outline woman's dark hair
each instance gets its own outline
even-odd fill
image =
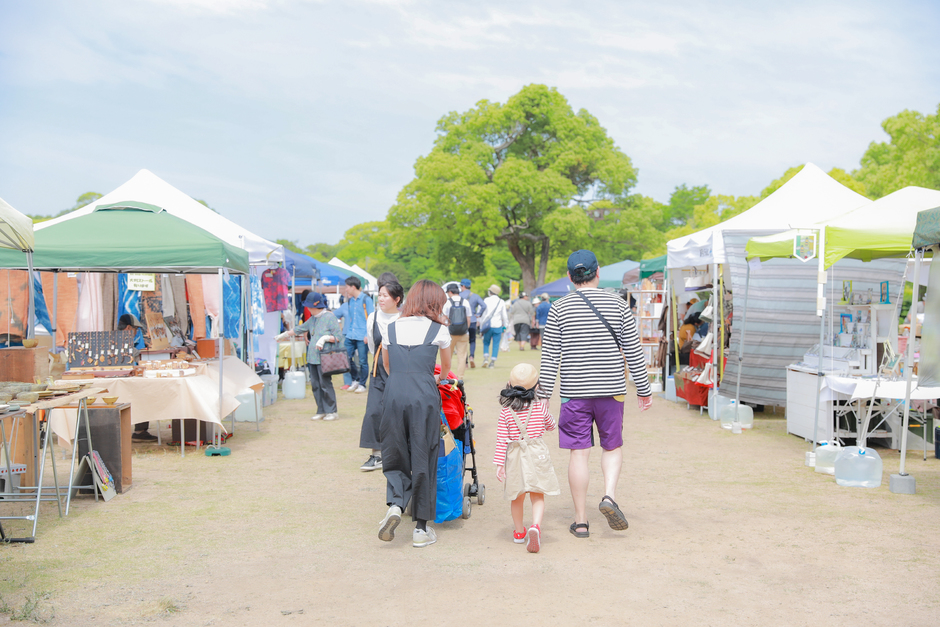
[[[536,392],[539,386],[537,382],[534,387],[528,390],[520,386],[513,386],[509,384],[500,392],[499,402],[501,406],[506,407],[516,412],[526,410],[536,398]]]
[[[391,272],[384,272],[377,278],[378,289],[389,283],[399,283],[399,282],[395,274]]]
[[[384,288],[390,297],[394,299],[399,307],[400,307],[404,298],[404,288],[396,281],[391,281],[383,284],[380,283],[380,290]]]
[[[431,320],[445,325],[450,323],[442,312],[446,300],[446,296],[441,286],[430,280],[422,279],[415,283],[409,291],[400,318],[413,317],[425,317]]]
[[[690,324],[697,325],[701,323],[700,316],[700,312],[695,312],[686,319],[684,324]]]

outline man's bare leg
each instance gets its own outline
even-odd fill
[[[622,446],[609,451],[605,449],[602,453],[601,466],[604,478],[605,490],[605,494],[615,500],[617,499],[615,494],[621,472],[623,459]]]
[[[569,485],[575,510],[575,522],[587,522],[586,509],[586,497],[589,481],[589,466],[590,448],[586,449],[570,449],[568,472]]]

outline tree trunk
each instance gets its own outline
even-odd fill
[[[539,271],[537,283],[532,287],[533,291],[537,287],[545,284],[548,263],[550,250],[550,241],[546,236],[541,243],[541,254],[539,266]]]
[[[522,271],[522,290],[529,293],[541,284],[536,283],[535,265],[535,257],[534,252],[528,253],[522,249],[517,238],[509,237],[507,241],[508,248]],[[541,275],[544,276],[544,270]]]

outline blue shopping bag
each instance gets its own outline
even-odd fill
[[[456,446],[449,454],[445,455],[443,443],[439,448],[437,475],[437,490],[435,523],[440,523],[461,517],[463,509],[463,495],[462,491],[463,473],[463,443],[456,440]]]

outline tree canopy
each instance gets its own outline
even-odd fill
[[[583,109],[576,113],[557,90],[541,85],[528,85],[504,104],[482,101],[464,113],[451,112],[437,123],[438,136],[432,152],[416,161],[414,179],[403,188],[389,214],[389,223],[406,239],[433,240],[433,256],[444,271],[484,271],[486,249],[497,243],[504,244],[520,268],[524,289],[531,290],[544,281],[553,245],[568,249],[586,241],[591,227],[585,208],[598,201],[622,199],[635,184],[637,175],[629,158],[619,150],[595,117]]]
[[[906,110],[885,120],[881,125],[890,138],[890,142],[872,142],[861,159],[861,168],[853,172],[853,177],[864,184],[871,198],[877,199],[904,187],[912,185],[940,190],[940,104],[935,115],[925,115],[915,111]]]

